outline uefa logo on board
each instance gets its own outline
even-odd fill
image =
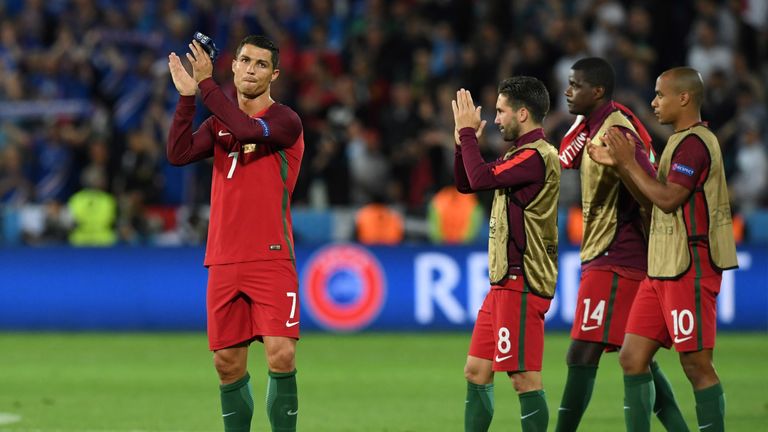
[[[313,254],[305,268],[301,287],[302,303],[316,322],[321,326],[329,330],[342,331],[354,331],[363,329],[377,317],[384,304],[386,296],[386,282],[382,268],[378,260],[367,250],[359,246],[351,244],[338,244],[325,247]]]

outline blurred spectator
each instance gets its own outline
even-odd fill
[[[33,190],[33,186],[24,170],[21,151],[15,146],[8,146],[0,150],[0,203],[12,206],[19,206],[27,203],[31,201]]]
[[[567,107],[566,100],[563,94],[567,86],[570,70],[573,64],[578,60],[588,56],[586,39],[580,26],[571,24],[565,32],[561,41],[562,54],[553,67],[553,86],[550,92],[552,96],[556,97],[559,103],[552,106],[558,111],[567,112]]]
[[[705,102],[702,107],[702,117],[709,125],[713,130],[717,131],[731,119],[733,118],[736,108],[736,100],[732,81],[728,79],[726,73],[719,69],[712,72],[708,80],[705,80]]]
[[[135,193],[142,202],[156,203],[159,198],[163,182],[159,177],[159,164],[161,144],[157,142],[152,135],[143,130],[134,130],[128,135],[127,147],[120,160],[120,169],[116,179],[115,190],[119,195]]]
[[[731,12],[729,5],[735,3],[730,0],[723,1],[709,0],[696,0],[695,5],[696,11],[700,20],[704,20],[712,23],[712,28],[716,31],[714,37],[727,47],[736,47],[738,43],[739,31],[739,24],[737,18]]]
[[[760,132],[760,125],[753,119],[746,119],[742,122],[738,142],[738,148],[736,156],[736,172],[731,181],[730,187],[732,206],[746,216],[756,210],[768,195],[768,155],[766,150],[767,144],[762,138]]]
[[[348,138],[347,155],[349,159],[350,173],[350,183],[352,203],[359,205],[370,202],[377,196],[388,197],[392,195],[388,162],[381,149],[380,139],[376,133],[370,130],[365,130],[359,122],[355,121],[348,126]]]
[[[344,206],[350,204],[349,167],[345,143],[341,141],[341,136],[326,131],[320,135],[319,139],[317,152],[309,169],[313,174],[315,186],[322,189],[327,198],[322,200],[333,206]]]
[[[688,65],[699,71],[704,81],[705,86],[709,85],[710,78],[715,71],[730,71],[733,60],[733,49],[718,40],[717,30],[714,23],[705,19],[700,19],[695,26],[696,37],[694,38],[694,42],[690,49],[687,60]]]
[[[74,246],[109,246],[117,243],[117,236],[113,225],[115,221],[117,210],[115,198],[109,193],[105,191],[107,183],[102,171],[95,167],[90,167],[83,172],[81,182],[84,187],[70,198],[67,204],[74,223],[74,228],[69,236],[69,243]]]
[[[364,244],[373,245],[396,245],[403,241],[404,233],[404,222],[402,216],[379,199],[360,208],[355,216],[356,234],[356,240]]]
[[[67,208],[57,201],[50,201],[42,205],[26,206],[20,214],[20,228],[22,239],[25,244],[37,246],[55,245],[59,245],[67,242],[72,226],[72,221]]]
[[[428,212],[429,234],[430,241],[436,244],[466,244],[474,242],[477,238],[484,223],[484,213],[482,208],[474,194],[460,194],[454,185],[443,187],[430,201]]]
[[[614,0],[593,1],[593,12],[594,26],[588,37],[590,53],[594,56],[605,57],[610,57],[615,48],[615,43],[619,40],[620,30],[624,24],[626,19],[626,11],[620,3]]]

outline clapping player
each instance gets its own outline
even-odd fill
[[[192,68],[192,76],[188,73],[175,53],[169,54],[169,67],[173,81],[180,95],[169,134],[167,156],[172,165],[182,165],[213,157],[210,218],[205,264],[208,268],[207,309],[209,347],[214,353],[214,364],[219,376],[223,421],[227,431],[249,431],[253,410],[253,402],[247,369],[248,346],[255,340],[263,343],[269,370],[266,402],[267,412],[273,431],[296,431],[298,408],[295,361],[296,342],[299,336],[299,304],[290,208],[290,202],[304,151],[303,130],[299,117],[292,109],[273,100],[270,95],[270,86],[279,76],[279,50],[271,40],[261,36],[248,36],[240,42],[231,65],[237,97],[236,102],[231,101],[212,78],[213,65],[210,57],[197,40],[190,44],[186,56]],[[206,106],[212,113],[193,134],[192,123],[195,111],[195,95],[199,91]]]
[[[686,66],[667,70],[658,77],[652,107],[661,124],[672,124],[674,131],[661,154],[657,177],[651,176],[639,166],[632,154],[633,145],[623,131],[611,128],[603,140],[606,146],[589,145],[589,157],[600,164],[614,167],[625,185],[653,203],[648,252],[648,276],[643,280],[630,313],[620,359],[624,373],[625,395],[624,410],[628,431],[649,431],[651,410],[658,395],[654,390],[650,366],[652,357],[660,347],[675,347],[679,354],[681,365],[694,390],[699,431],[720,432],[724,430],[725,399],[721,384],[713,365],[713,352],[716,330],[716,298],[719,293],[723,270],[737,268],[737,262],[730,207],[720,146],[716,137],[702,121],[700,111],[704,96],[703,82],[699,72]]]

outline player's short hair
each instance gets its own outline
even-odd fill
[[[588,57],[576,61],[571,68],[573,70],[578,70],[582,71],[584,80],[593,87],[604,87],[604,98],[608,99],[612,98],[615,85],[615,73],[613,67],[604,59],[597,57]]]
[[[271,58],[274,70],[279,68],[279,49],[275,42],[265,36],[259,35],[248,35],[239,44],[236,50],[236,58],[238,57],[243,46],[247,44],[256,46],[257,47],[271,51]]]
[[[689,67],[675,67],[662,73],[662,75],[667,75],[671,77],[675,90],[679,93],[685,92],[689,93],[695,105],[699,108],[702,104],[704,99],[704,87],[703,80],[700,73],[696,69]]]
[[[517,109],[524,107],[529,111],[534,122],[541,123],[548,112],[550,107],[550,96],[544,84],[536,78],[527,76],[516,76],[504,80],[499,84],[498,93],[505,96],[512,108]]]

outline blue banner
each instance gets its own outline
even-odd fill
[[[0,248],[2,275],[0,283],[0,329],[11,330],[201,330],[205,328],[205,292],[207,273],[202,264],[203,248],[118,248],[96,249],[54,248]],[[364,247],[354,244],[332,244],[316,248],[298,247],[296,251],[300,282],[301,325],[304,330],[356,331],[367,330],[397,331],[470,330],[488,288],[486,251],[476,247],[440,247],[428,246]],[[740,269],[725,272],[718,301],[718,326],[720,330],[768,330],[768,248],[745,247],[738,250]],[[580,273],[578,249],[564,247],[560,252],[558,290],[547,315],[547,329],[568,329],[573,321]]]

